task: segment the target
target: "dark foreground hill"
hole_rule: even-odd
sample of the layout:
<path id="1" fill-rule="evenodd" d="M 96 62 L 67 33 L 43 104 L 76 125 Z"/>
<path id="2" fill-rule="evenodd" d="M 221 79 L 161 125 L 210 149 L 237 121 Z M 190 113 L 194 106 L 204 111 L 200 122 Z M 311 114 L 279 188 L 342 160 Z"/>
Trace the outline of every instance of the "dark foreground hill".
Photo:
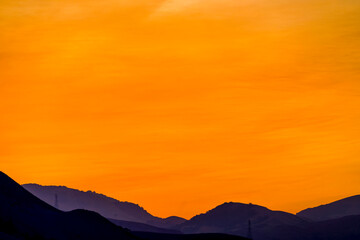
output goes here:
<path id="1" fill-rule="evenodd" d="M 69 212 L 63 212 L 45 203 L 34 196 L 2 172 L 0 172 L 0 235 L 2 239 L 33 239 L 66 240 L 70 240 L 74 239 L 81 240 L 115 239 L 128 240 L 136 239 L 137 238 L 124 229 L 117 226 L 101 216 L 97 213 L 84 210 L 77 210 Z"/>
<path id="2" fill-rule="evenodd" d="M 120 201 L 95 192 L 89 191 L 85 192 L 63 186 L 43 186 L 36 184 L 24 184 L 23 187 L 37 197 L 50 205 L 55 206 L 59 209 L 65 211 L 70 211 L 76 209 L 84 209 L 96 212 L 107 218 L 131 222 L 136 222 L 149 224 L 161 228 L 170 228 L 178 224 L 182 223 L 187 220 L 178 217 L 160 218 L 153 216 L 144 209 L 138 205 L 133 203 Z"/>
<path id="3" fill-rule="evenodd" d="M 12 236 L 8 234 L 1 232 L 0 233 L 0 240 L 21 240 L 21 239 L 14 236 Z"/>
<path id="4" fill-rule="evenodd" d="M 356 215 L 360 215 L 360 195 L 357 195 L 343 199 L 327 204 L 312 208 L 306 209 L 296 214 L 298 216 L 308 219 L 312 221 L 322 221 L 339 218 L 347 216 Z"/>
<path id="5" fill-rule="evenodd" d="M 206 234 L 160 234 L 156 233 L 138 232 L 134 232 L 134 234 L 142 239 L 147 240 L 250 240 L 248 239 L 243 237 L 231 235 L 214 233 Z"/>

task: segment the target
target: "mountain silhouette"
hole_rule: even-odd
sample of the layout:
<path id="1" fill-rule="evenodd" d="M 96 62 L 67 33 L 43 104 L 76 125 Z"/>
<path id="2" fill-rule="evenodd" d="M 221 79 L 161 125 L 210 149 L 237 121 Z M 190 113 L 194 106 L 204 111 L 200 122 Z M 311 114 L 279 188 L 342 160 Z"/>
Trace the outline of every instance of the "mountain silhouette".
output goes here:
<path id="1" fill-rule="evenodd" d="M 69 211 L 77 209 L 84 209 L 96 212 L 109 219 L 120 220 L 128 222 L 135 222 L 148 224 L 160 228 L 171 228 L 187 220 L 179 217 L 161 218 L 153 216 L 140 206 L 136 204 L 128 202 L 122 202 L 113 198 L 91 191 L 86 192 L 62 186 L 43 186 L 36 184 L 24 184 L 23 187 L 30 192 L 45 202 L 53 206 L 57 205 L 57 208 L 64 211 Z"/>
<path id="2" fill-rule="evenodd" d="M 354 196 L 315 208 L 305 210 L 296 215 L 279 211 L 273 211 L 263 206 L 230 202 L 222 204 L 207 212 L 196 216 L 188 220 L 176 217 L 163 219 L 152 216 L 136 204 L 128 203 L 138 211 L 148 214 L 152 217 L 150 221 L 154 226 L 143 223 L 112 219 L 108 220 L 99 214 L 88 210 L 73 210 L 66 212 L 60 210 L 44 202 L 26 190 L 6 175 L 0 171 L 0 240 L 30 240 L 34 239 L 59 240 L 111 239 L 132 240 L 138 239 L 145 240 L 245 240 L 244 236 L 252 236 L 254 240 L 355 240 L 360 239 L 360 214 L 357 215 L 359 196 Z M 55 189 L 60 189 L 65 191 L 47 192 L 43 190 L 48 187 L 31 184 L 24 187 L 36 189 L 45 197 L 49 197 L 48 201 L 59 208 L 67 202 L 61 197 L 69 193 L 68 199 L 77 194 L 84 195 L 69 202 L 77 201 L 80 206 L 85 205 L 80 201 L 89 201 L 85 204 L 90 204 L 89 196 L 95 199 L 96 204 L 102 199 L 105 204 L 112 200 L 113 205 L 118 205 L 120 201 L 92 192 L 83 192 L 63 187 L 49 187 Z M 171 229 L 156 227 L 155 224 L 164 225 Z M 319 221 L 320 217 L 333 219 Z M 314 216 L 309 214 L 316 210 Z"/>
<path id="3" fill-rule="evenodd" d="M 185 222 L 186 222 L 186 219 L 180 217 L 174 216 L 172 216 L 167 218 L 161 219 L 156 219 L 148 221 L 147 223 L 151 225 L 164 228 L 171 229 L 175 228 L 176 226 Z"/>
<path id="4" fill-rule="evenodd" d="M 97 213 L 86 210 L 75 210 L 67 212 L 61 211 L 37 198 L 2 172 L 0 172 L 0 240 L 101 240 L 151 240 L 155 239 L 160 240 L 247 240 L 243 237 L 220 234 L 200 234 L 196 235 L 174 234 L 164 234 L 144 232 L 131 232 L 116 225 Z M 168 221 L 180 220 L 176 218 L 173 218 Z M 112 220 L 116 222 L 121 220 Z"/>
<path id="5" fill-rule="evenodd" d="M 107 218 L 145 223 L 150 220 L 154 220 L 157 218 L 150 214 L 139 205 L 128 202 L 121 202 L 117 200 L 95 192 L 91 191 L 86 192 L 61 186 L 43 186 L 36 184 L 24 184 L 23 187 L 30 192 L 45 202 L 55 207 L 55 198 L 57 198 L 58 209 L 65 211 L 69 211 L 77 209 L 84 209 L 94 211 Z"/>
<path id="6" fill-rule="evenodd" d="M 198 215 L 186 222 L 177 226 L 178 229 L 185 233 L 225 233 L 243 236 L 247 236 L 249 231 L 249 224 L 251 224 L 251 232 L 254 239 L 266 239 L 272 235 L 276 235 L 277 228 L 286 225 L 297 227 L 306 226 L 307 222 L 299 217 L 285 212 L 277 211 L 273 211 L 261 206 L 250 204 L 235 203 L 229 202 L 231 203 L 225 203 L 207 212 L 207 213 Z"/>
<path id="7" fill-rule="evenodd" d="M 69 212 L 63 212 L 53 207 L 42 201 L 27 191 L 4 173 L 0 172 L 0 235 L 2 239 L 37 239 L 66 240 L 79 239 L 77 240 L 100 239 L 117 239 L 130 240 L 136 238 L 123 228 L 117 226 L 101 216 L 94 212 L 83 210 L 77 210 Z"/>
<path id="8" fill-rule="evenodd" d="M 325 221 L 315 222 L 309 221 L 298 216 L 289 213 L 278 211 L 273 211 L 261 206 L 251 204 L 233 203 L 231 202 L 220 205 L 204 214 L 201 214 L 177 226 L 178 229 L 185 233 L 224 233 L 241 236 L 248 236 L 249 224 L 251 229 L 251 234 L 254 240 L 351 240 L 360 239 L 360 215 L 349 216 Z"/>
<path id="9" fill-rule="evenodd" d="M 360 195 L 353 196 L 343 199 L 327 204 L 312 208 L 309 208 L 299 212 L 296 215 L 312 221 L 322 221 L 339 218 L 347 216 L 356 215 L 360 215 Z"/>

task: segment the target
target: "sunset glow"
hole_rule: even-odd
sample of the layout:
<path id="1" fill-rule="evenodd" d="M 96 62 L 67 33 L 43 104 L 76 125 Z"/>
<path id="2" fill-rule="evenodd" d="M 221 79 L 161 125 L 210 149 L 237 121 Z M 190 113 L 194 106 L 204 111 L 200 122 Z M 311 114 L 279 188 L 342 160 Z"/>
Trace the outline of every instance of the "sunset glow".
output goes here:
<path id="1" fill-rule="evenodd" d="M 64 185 L 82 190 L 92 190 L 121 200 L 137 203 L 156 216 L 165 217 L 173 215 L 189 218 L 227 201 L 253 203 L 294 213 L 304 208 L 360 193 L 360 1 L 348 0 L 242 0 L 105 0 L 101 1 L 89 0 L 1 0 L 0 8 L 0 169 L 21 183 L 36 183 L 46 185 Z"/>

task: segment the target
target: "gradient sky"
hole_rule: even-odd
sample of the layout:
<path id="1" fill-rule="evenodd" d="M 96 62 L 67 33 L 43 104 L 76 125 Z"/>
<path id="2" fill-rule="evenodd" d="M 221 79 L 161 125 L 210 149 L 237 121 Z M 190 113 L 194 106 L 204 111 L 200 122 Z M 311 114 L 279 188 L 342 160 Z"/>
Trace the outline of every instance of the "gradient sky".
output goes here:
<path id="1" fill-rule="evenodd" d="M 121 200 L 138 203 L 154 215 L 164 217 L 175 215 L 187 218 L 210 209 L 226 201 L 232 201 L 264 205 L 272 209 L 292 212 L 360 193 L 360 0 L 101 0 L 1 0 L 0 8 L 0 169 L 20 183 L 34 182 L 45 185 L 62 185 L 83 190 L 93 190 Z"/>

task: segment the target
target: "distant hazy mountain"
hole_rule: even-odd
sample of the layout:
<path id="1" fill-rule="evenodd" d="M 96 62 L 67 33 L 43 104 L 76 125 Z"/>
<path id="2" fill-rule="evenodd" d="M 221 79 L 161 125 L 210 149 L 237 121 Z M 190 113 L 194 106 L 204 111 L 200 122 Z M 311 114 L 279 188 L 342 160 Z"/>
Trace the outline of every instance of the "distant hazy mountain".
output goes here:
<path id="1" fill-rule="evenodd" d="M 306 209 L 296 214 L 298 216 L 314 221 L 321 221 L 339 218 L 347 216 L 356 215 L 360 215 L 360 195 L 357 195 L 333 202 L 328 204 Z"/>
<path id="2" fill-rule="evenodd" d="M 30 239 L 73 240 L 92 240 L 105 239 L 109 240 L 114 239 L 130 240 L 136 238 L 123 228 L 117 226 L 96 213 L 84 210 L 77 210 L 69 212 L 63 212 L 47 204 L 34 196 L 2 172 L 0 172 L 0 235 L 1 239 Z"/>
<path id="3" fill-rule="evenodd" d="M 59 209 L 65 211 L 70 211 L 76 209 L 84 209 L 94 211 L 107 218 L 146 223 L 148 221 L 153 220 L 157 220 L 157 218 L 148 213 L 148 212 L 138 205 L 128 202 L 121 202 L 117 200 L 95 192 L 89 191 L 85 192 L 63 186 L 43 186 L 35 184 L 26 184 L 22 186 L 36 196 L 47 203 Z"/>
<path id="4" fill-rule="evenodd" d="M 232 203 L 225 203 L 207 212 L 207 213 L 196 216 L 182 224 L 178 225 L 178 229 L 185 233 L 224 233 L 233 234 L 241 236 L 248 236 L 250 230 L 254 239 L 272 239 L 269 237 L 277 235 L 278 228 L 285 226 L 303 227 L 307 225 L 306 221 L 294 215 L 288 213 L 277 211 L 272 211 L 264 207 L 250 204 Z M 251 226 L 249 226 L 249 221 L 251 222 Z"/>
<path id="5" fill-rule="evenodd" d="M 187 221 L 186 219 L 174 216 L 163 219 L 156 219 L 146 222 L 149 224 L 154 226 L 166 228 L 170 229 L 177 228 L 175 227 Z"/>
<path id="6" fill-rule="evenodd" d="M 36 184 L 26 184 L 22 186 L 36 196 L 47 203 L 64 211 L 70 211 L 76 209 L 84 209 L 94 211 L 107 218 L 125 221 L 145 223 L 161 228 L 171 228 L 187 220 L 177 217 L 171 217 L 163 219 L 153 216 L 137 204 L 126 202 L 122 202 L 104 195 L 90 191 L 85 192 L 63 186 L 43 186 Z"/>

